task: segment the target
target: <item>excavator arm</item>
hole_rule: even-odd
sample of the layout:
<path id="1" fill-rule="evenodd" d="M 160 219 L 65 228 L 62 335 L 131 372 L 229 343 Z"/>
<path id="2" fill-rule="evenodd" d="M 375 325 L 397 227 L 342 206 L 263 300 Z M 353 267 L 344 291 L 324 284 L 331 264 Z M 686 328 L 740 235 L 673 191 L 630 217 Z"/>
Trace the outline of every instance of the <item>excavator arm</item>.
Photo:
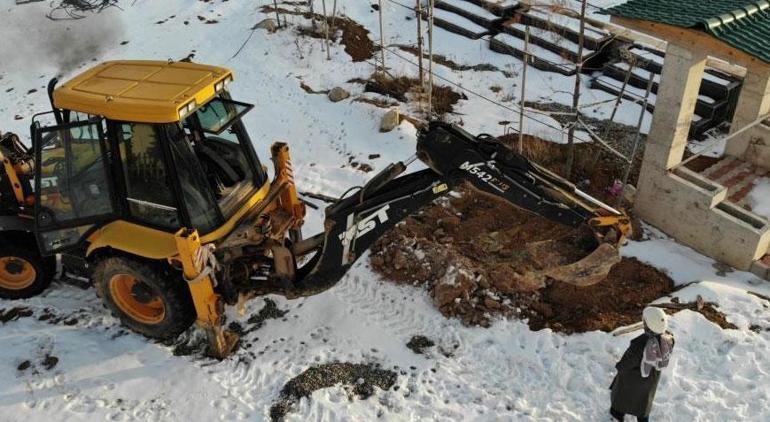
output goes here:
<path id="1" fill-rule="evenodd" d="M 625 214 L 582 192 L 566 180 L 533 163 L 485 134 L 475 137 L 455 125 L 435 122 L 419 133 L 416 156 L 406 161 L 392 164 L 374 177 L 361 189 L 327 207 L 325 214 L 325 232 L 293 244 L 292 251 L 297 260 L 312 256 L 296 273 L 291 283 L 278 283 L 282 288 L 270 290 L 290 297 L 307 296 L 318 293 L 336 284 L 369 247 L 389 229 L 412 213 L 467 182 L 480 191 L 500 198 L 512 204 L 559 223 L 575 227 L 587 224 L 593 229 L 600 245 L 595 252 L 581 262 L 544 271 L 544 275 L 578 285 L 591 285 L 603 279 L 611 266 L 619 260 L 616 248 L 630 231 L 629 219 Z M 403 175 L 415 158 L 419 158 L 429 168 Z M 549 247 L 541 244 L 540 249 Z"/>

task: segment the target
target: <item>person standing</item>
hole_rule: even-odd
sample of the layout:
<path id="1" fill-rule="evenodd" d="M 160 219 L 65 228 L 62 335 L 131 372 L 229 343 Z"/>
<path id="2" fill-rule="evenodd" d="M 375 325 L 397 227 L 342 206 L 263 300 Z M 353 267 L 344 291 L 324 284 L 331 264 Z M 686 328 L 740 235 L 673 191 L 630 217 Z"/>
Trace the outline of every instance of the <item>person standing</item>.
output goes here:
<path id="1" fill-rule="evenodd" d="M 630 345 L 620 360 L 615 366 L 618 371 L 610 387 L 611 391 L 611 405 L 610 412 L 613 418 L 618 421 L 623 421 L 626 414 L 636 416 L 637 420 L 641 422 L 648 421 L 661 372 L 668 364 L 675 343 L 673 334 L 667 330 L 667 316 L 662 309 L 655 307 L 648 307 L 643 310 L 642 319 L 645 333 L 631 340 Z"/>

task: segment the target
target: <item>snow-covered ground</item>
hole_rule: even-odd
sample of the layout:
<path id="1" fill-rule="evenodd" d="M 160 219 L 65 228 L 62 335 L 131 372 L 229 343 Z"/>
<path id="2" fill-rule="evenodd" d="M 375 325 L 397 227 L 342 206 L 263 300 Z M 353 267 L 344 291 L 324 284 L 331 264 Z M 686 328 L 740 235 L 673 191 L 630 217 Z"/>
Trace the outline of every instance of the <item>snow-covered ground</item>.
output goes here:
<path id="1" fill-rule="evenodd" d="M 424 290 L 386 283 L 368 269 L 365 258 L 337 286 L 319 296 L 292 301 L 275 296 L 278 307 L 289 311 L 283 319 L 270 320 L 243 339 L 250 344 L 223 362 L 173 356 L 171 349 L 123 330 L 104 310 L 92 291 L 60 283 L 35 299 L 2 303 L 1 308 L 29 307 L 34 315 L 0 325 L 0 421 L 74 420 L 265 420 L 284 383 L 312 365 L 332 361 L 375 362 L 398 371 L 397 390 L 379 391 L 367 400 L 349 401 L 341 386 L 318 391 L 287 417 L 291 420 L 542 420 L 609 420 L 607 412 L 613 368 L 633 334 L 616 337 L 601 331 L 568 336 L 547 331 L 531 332 L 523 321 L 497 321 L 489 329 L 466 327 L 437 313 Z M 181 59 L 194 51 L 196 61 L 226 65 L 237 72 L 232 95 L 257 107 L 245 117 L 257 149 L 264 157 L 272 140 L 290 141 L 296 178 L 302 189 L 336 196 L 369 176 L 346 165 L 351 156 L 380 170 L 389 162 L 412 155 L 416 130 L 406 122 L 389 134 L 377 132 L 383 109 L 350 100 L 332 104 L 324 95 L 309 95 L 299 87 L 301 81 L 318 90 L 340 85 L 359 95 L 363 87 L 346 81 L 371 74 L 372 66 L 368 62 L 351 63 L 342 46 L 334 45 L 328 62 L 320 40 L 296 37 L 291 30 L 270 34 L 257 29 L 239 55 L 233 57 L 256 23 L 267 17 L 258 8 L 273 1 L 126 0 L 120 3 L 123 10 L 111 9 L 79 21 L 51 22 L 44 17 L 49 1 L 16 6 L 14 0 L 0 0 L 3 25 L 0 30 L 0 112 L 2 129 L 26 135 L 32 114 L 47 110 L 44 86 L 53 75 L 71 76 L 82 61 L 124 58 Z M 672 364 L 663 377 L 652 416 L 657 420 L 767 420 L 770 416 L 770 303 L 747 293 L 747 289 L 770 297 L 770 285 L 742 272 L 727 272 L 712 261 L 650 230 L 650 240 L 630 243 L 622 252 L 668 271 L 678 284 L 697 282 L 676 293 L 685 301 L 699 295 L 718 304 L 738 330 L 722 330 L 699 314 L 684 310 L 673 317 L 670 325 L 678 338 Z M 472 41 L 437 29 L 435 51 L 463 64 L 489 63 L 517 74 L 522 64 L 509 56 L 494 53 L 481 41 Z M 519 97 L 520 75 L 509 79 L 501 72 L 456 71 L 438 65 L 435 73 L 496 101 Z M 473 132 L 503 133 L 500 121 L 517 121 L 517 114 L 469 93 L 455 115 Z M 569 103 L 573 78 L 529 69 L 527 99 Z M 385 1 L 385 34 L 389 44 L 414 44 L 414 20 L 405 20 L 409 11 Z M 338 10 L 370 29 L 373 41 L 379 38 L 377 15 L 368 2 L 339 0 Z M 438 345 L 425 356 L 415 354 L 404 346 L 417 333 L 435 339 Z M 386 63 L 394 74 L 417 74 L 414 66 L 388 53 Z M 525 130 L 558 141 L 563 134 L 529 120 Z M 618 120 L 634 125 L 640 109 L 638 105 L 623 103 Z M 230 319 L 243 322 L 264 305 L 259 298 L 248 305 L 244 316 L 230 309 Z M 607 93 L 586 88 L 583 105 L 612 99 Z M 609 103 L 585 108 L 597 117 L 609 115 Z M 307 224 L 310 232 L 320 230 L 320 214 L 315 211 Z M 38 319 L 48 312 L 65 318 L 59 324 Z M 46 356 L 58 356 L 59 362 L 48 371 L 43 364 Z M 534 117 L 556 126 L 556 121 L 541 114 Z M 286 16 L 290 23 L 302 23 L 302 17 Z M 73 54 L 82 60 L 71 67 Z M 199 17 L 219 23 L 206 24 Z"/>

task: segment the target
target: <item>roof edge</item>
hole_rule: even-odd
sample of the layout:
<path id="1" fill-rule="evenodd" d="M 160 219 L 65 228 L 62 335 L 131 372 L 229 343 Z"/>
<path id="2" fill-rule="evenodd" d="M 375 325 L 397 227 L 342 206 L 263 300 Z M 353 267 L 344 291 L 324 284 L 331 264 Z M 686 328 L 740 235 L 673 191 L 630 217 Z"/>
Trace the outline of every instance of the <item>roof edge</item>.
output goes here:
<path id="1" fill-rule="evenodd" d="M 713 31 L 717 30 L 720 26 L 732 23 L 738 23 L 753 16 L 758 13 L 768 11 L 770 8 L 770 1 L 766 0 L 758 0 L 747 5 L 729 12 L 723 13 L 716 17 L 709 18 L 702 22 L 706 29 Z"/>

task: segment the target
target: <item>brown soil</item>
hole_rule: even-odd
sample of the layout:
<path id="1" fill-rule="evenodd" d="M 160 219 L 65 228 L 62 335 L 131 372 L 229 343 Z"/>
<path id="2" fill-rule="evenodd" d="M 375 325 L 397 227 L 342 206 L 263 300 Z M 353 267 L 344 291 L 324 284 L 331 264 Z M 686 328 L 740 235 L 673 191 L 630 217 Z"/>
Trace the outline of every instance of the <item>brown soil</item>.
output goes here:
<path id="1" fill-rule="evenodd" d="M 611 270 L 607 279 L 593 286 L 577 287 L 548 279 L 540 284 L 523 279 L 520 274 L 532 269 L 542 269 L 527 251 L 526 243 L 560 238 L 559 252 L 568 260 L 580 259 L 596 246 L 586 234 L 526 212 L 499 200 L 467 190 L 459 197 L 430 206 L 393 229 L 372 247 L 371 261 L 374 269 L 394 282 L 424 286 L 429 290 L 434 303 L 444 315 L 461 319 L 466 324 L 487 326 L 494 315 L 527 319 L 532 330 L 547 328 L 566 333 L 596 330 L 608 331 L 638 321 L 644 305 L 674 290 L 672 280 L 659 270 L 633 259 L 624 259 Z"/>
<path id="2" fill-rule="evenodd" d="M 622 180 L 625 170 L 625 166 L 605 155 L 594 165 L 596 155 L 593 147 L 588 144 L 575 144 L 575 155 L 574 168 L 570 179 L 577 182 L 580 188 L 590 194 L 610 203 L 614 204 L 617 199 L 609 194 L 609 190 L 616 179 Z M 568 151 L 567 146 L 544 140 L 526 134 L 524 138 L 523 155 L 533 161 L 564 177 Z M 512 148 L 518 148 L 518 134 L 510 134 L 497 138 Z"/>
<path id="3" fill-rule="evenodd" d="M 377 93 L 386 96 L 390 97 L 400 102 L 408 102 L 407 94 L 412 93 L 416 93 L 420 81 L 416 78 L 387 76 L 379 73 L 374 73 L 370 79 L 364 81 L 359 79 L 348 81 L 351 82 L 362 82 L 366 85 L 364 91 Z M 448 87 L 434 84 L 432 97 L 433 103 L 433 110 L 439 114 L 451 113 L 455 104 L 462 99 L 468 99 L 465 95 L 454 91 Z"/>
<path id="4" fill-rule="evenodd" d="M 369 31 L 361 25 L 348 18 L 338 19 L 335 20 L 335 26 L 342 31 L 341 43 L 345 46 L 345 50 L 350 56 L 353 62 L 358 62 L 367 60 L 372 58 L 377 50 L 376 46 L 368 37 Z"/>
<path id="5" fill-rule="evenodd" d="M 699 156 L 694 159 L 686 164 L 685 167 L 698 173 L 702 172 L 718 162 L 720 160 L 717 158 L 705 156 Z"/>
<path id="6" fill-rule="evenodd" d="M 718 305 L 713 302 L 705 302 L 699 294 L 697 300 L 693 302 L 681 303 L 677 297 L 672 298 L 671 303 L 659 303 L 652 306 L 663 308 L 668 314 L 674 314 L 682 310 L 687 309 L 692 311 L 701 313 L 705 318 L 724 329 L 737 329 L 737 326 L 727 321 L 725 314 L 718 310 Z M 678 289 L 682 288 L 681 285 Z"/>
<path id="7" fill-rule="evenodd" d="M 500 71 L 500 69 L 493 65 L 484 63 L 471 66 L 459 64 L 444 56 L 437 54 L 433 54 L 433 59 L 435 63 L 445 66 L 453 70 L 462 71 L 470 70 L 477 71 Z M 401 50 L 412 54 L 419 57 L 419 48 L 409 45 L 394 45 Z M 423 52 L 423 57 L 428 60 L 429 56 L 427 53 Z M 507 72 L 502 72 L 508 76 Z"/>
<path id="8" fill-rule="evenodd" d="M 345 46 L 345 51 L 351 58 L 353 62 L 358 62 L 368 60 L 374 57 L 375 52 L 379 49 L 368 37 L 369 32 L 366 28 L 349 18 L 342 16 L 338 16 L 332 20 L 331 16 L 326 20 L 329 27 L 329 36 L 331 40 L 336 42 L 337 38 L 337 32 L 341 30 L 341 44 Z M 284 8 L 276 8 L 270 5 L 262 7 L 262 12 L 268 14 L 273 14 L 277 11 L 280 14 L 300 15 L 307 19 L 312 19 L 318 22 L 323 22 L 326 18 L 321 14 L 313 14 L 298 10 L 291 10 Z M 301 27 L 297 28 L 297 32 L 301 35 L 308 36 L 315 38 L 325 38 L 326 34 L 321 25 L 317 25 L 315 30 L 311 27 Z"/>
<path id="9" fill-rule="evenodd" d="M 613 267 L 606 280 L 593 286 L 581 288 L 561 283 L 553 283 L 541 292 L 541 302 L 545 305 L 545 309 L 530 318 L 530 327 L 534 329 L 551 328 L 557 331 L 572 332 L 581 332 L 599 330 L 608 332 L 620 327 L 638 322 L 645 306 L 672 291 L 674 286 L 673 281 L 665 274 L 657 269 L 632 258 L 626 258 Z"/>

